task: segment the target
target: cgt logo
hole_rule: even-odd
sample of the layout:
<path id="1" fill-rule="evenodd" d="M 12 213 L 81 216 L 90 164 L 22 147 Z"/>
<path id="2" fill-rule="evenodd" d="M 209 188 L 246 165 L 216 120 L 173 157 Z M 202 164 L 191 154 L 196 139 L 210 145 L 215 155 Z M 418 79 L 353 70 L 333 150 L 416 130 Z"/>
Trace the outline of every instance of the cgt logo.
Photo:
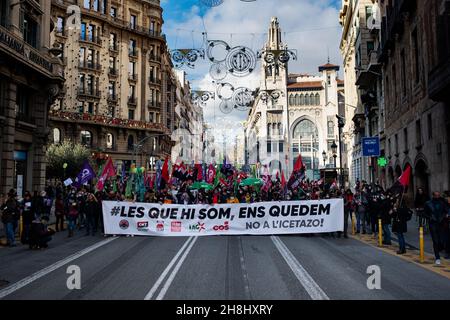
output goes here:
<path id="1" fill-rule="evenodd" d="M 147 231 L 149 226 L 148 221 L 140 221 L 138 222 L 137 223 L 137 229 L 140 231 Z"/>
<path id="2" fill-rule="evenodd" d="M 197 224 L 190 225 L 189 227 L 189 231 L 194 232 L 203 232 L 201 231 L 205 230 L 205 223 L 198 222 Z"/>
<path id="3" fill-rule="evenodd" d="M 129 222 L 126 220 L 121 220 L 119 223 L 119 227 L 123 230 L 128 229 L 129 225 Z"/>
<path id="4" fill-rule="evenodd" d="M 159 232 L 164 232 L 164 228 L 165 224 L 164 221 L 157 221 L 156 226 L 156 230 Z"/>
<path id="5" fill-rule="evenodd" d="M 229 222 L 227 221 L 225 221 L 223 225 L 217 225 L 212 228 L 215 231 L 225 231 L 229 230 Z"/>

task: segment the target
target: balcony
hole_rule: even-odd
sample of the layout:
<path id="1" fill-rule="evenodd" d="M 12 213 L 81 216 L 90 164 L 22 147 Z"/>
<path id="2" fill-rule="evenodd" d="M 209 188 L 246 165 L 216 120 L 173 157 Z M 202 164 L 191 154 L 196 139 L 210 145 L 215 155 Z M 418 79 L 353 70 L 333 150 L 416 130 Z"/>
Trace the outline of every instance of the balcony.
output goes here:
<path id="1" fill-rule="evenodd" d="M 156 62 L 160 63 L 162 60 L 161 56 L 153 55 L 155 54 L 150 54 L 149 57 L 149 61 L 152 62 Z"/>
<path id="2" fill-rule="evenodd" d="M 147 103 L 147 107 L 149 108 L 156 109 L 160 109 L 161 107 L 161 102 L 153 101 L 149 100 Z"/>
<path id="3" fill-rule="evenodd" d="M 127 100 L 128 105 L 135 106 L 137 106 L 137 98 L 135 97 L 128 97 L 128 102 Z"/>
<path id="4" fill-rule="evenodd" d="M 361 89 L 366 89 L 370 88 L 376 84 L 377 78 L 381 76 L 381 65 L 378 58 L 379 56 L 379 50 L 372 50 L 369 54 L 368 65 L 366 69 L 357 70 L 356 81 L 356 85 Z"/>
<path id="5" fill-rule="evenodd" d="M 72 123 L 89 123 L 95 125 L 97 125 L 120 128 L 129 128 L 139 130 L 147 130 L 156 131 L 161 133 L 170 134 L 170 130 L 159 123 L 152 123 L 143 121 L 124 119 L 99 115 L 92 115 L 87 113 L 71 112 L 64 111 L 58 110 L 50 110 L 49 115 L 50 119 L 56 121 L 62 121 Z"/>
<path id="6" fill-rule="evenodd" d="M 154 85 L 161 85 L 162 81 L 161 83 L 161 80 L 154 77 L 149 77 L 149 84 Z"/>
<path id="7" fill-rule="evenodd" d="M 129 56 L 132 57 L 138 57 L 138 49 L 134 48 L 129 48 Z"/>
<path id="8" fill-rule="evenodd" d="M 100 99 L 101 97 L 101 91 L 97 90 L 86 90 L 83 88 L 78 88 L 77 95 L 80 97 L 89 98 Z"/>
<path id="9" fill-rule="evenodd" d="M 79 40 L 83 42 L 85 42 L 93 44 L 100 46 L 101 46 L 102 41 L 101 41 L 100 37 L 89 36 L 85 36 L 81 35 L 80 36 Z"/>
<path id="10" fill-rule="evenodd" d="M 93 62 L 80 61 L 79 64 L 79 68 L 93 70 L 97 71 L 101 71 L 102 67 L 100 64 L 92 63 Z"/>
<path id="11" fill-rule="evenodd" d="M 134 73 L 129 73 L 128 76 L 128 80 L 130 81 L 137 82 L 138 80 L 138 75 Z"/>
<path id="12" fill-rule="evenodd" d="M 108 93 L 108 97 L 107 98 L 108 102 L 117 102 L 118 100 L 118 98 L 116 94 L 112 93 Z"/>

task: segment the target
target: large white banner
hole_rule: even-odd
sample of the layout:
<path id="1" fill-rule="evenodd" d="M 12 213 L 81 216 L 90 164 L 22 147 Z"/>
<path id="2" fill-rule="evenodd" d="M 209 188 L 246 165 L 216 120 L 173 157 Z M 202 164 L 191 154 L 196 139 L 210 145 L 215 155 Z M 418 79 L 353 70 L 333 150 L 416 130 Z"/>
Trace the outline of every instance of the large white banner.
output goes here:
<path id="1" fill-rule="evenodd" d="M 103 215 L 106 234 L 123 235 L 166 236 L 183 236 L 232 235 L 260 235 L 283 234 L 318 233 L 343 231 L 344 223 L 343 199 L 328 199 L 330 200 L 308 201 L 266 202 L 247 204 L 187 205 L 181 205 L 103 201 Z"/>

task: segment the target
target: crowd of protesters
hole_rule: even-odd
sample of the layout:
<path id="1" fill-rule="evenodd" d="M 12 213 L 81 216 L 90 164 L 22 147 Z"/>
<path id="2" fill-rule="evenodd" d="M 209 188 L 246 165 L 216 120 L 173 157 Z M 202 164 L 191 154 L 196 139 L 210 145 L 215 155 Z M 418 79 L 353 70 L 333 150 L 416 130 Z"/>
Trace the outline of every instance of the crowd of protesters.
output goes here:
<path id="1" fill-rule="evenodd" d="M 423 189 L 419 188 L 414 199 L 414 208 L 407 208 L 406 196 L 402 193 L 397 193 L 392 190 L 385 190 L 377 184 L 370 185 L 364 182 L 357 182 L 352 191 L 338 188 L 335 182 L 327 184 L 320 181 L 304 180 L 296 189 L 288 190 L 278 178 L 266 189 L 259 186 L 247 186 L 218 184 L 215 188 L 194 190 L 190 187 L 194 181 L 185 181 L 179 185 L 167 185 L 159 190 L 147 189 L 142 202 L 168 204 L 200 204 L 249 203 L 269 201 L 279 201 L 314 200 L 334 198 L 342 198 L 344 202 L 344 231 L 330 236 L 348 237 L 349 222 L 354 216 L 356 233 L 378 235 L 380 219 L 384 245 L 392 245 L 391 232 L 397 234 L 399 247 L 398 254 L 406 254 L 405 234 L 414 209 L 420 224 L 428 227 L 432 238 L 436 264 L 440 264 L 440 252 L 445 250 L 445 258 L 449 259 L 450 249 L 449 214 L 450 210 L 450 194 L 445 198 L 438 192 L 434 192 L 430 200 L 426 195 Z M 64 232 L 67 225 L 67 237 L 73 237 L 75 232 L 83 232 L 87 235 L 94 235 L 103 229 L 101 206 L 102 200 L 140 202 L 135 192 L 127 195 L 125 191 L 116 191 L 108 184 L 102 192 L 94 192 L 92 187 L 84 186 L 80 188 L 65 187 L 60 182 L 55 185 L 50 185 L 40 193 L 25 192 L 23 199 L 18 200 L 16 192 L 12 189 L 5 197 L 0 194 L 0 210 L 9 246 L 16 246 L 15 237 L 21 216 L 23 226 L 21 242 L 33 248 L 46 248 L 54 232 Z M 53 207 L 56 220 L 55 230 L 49 229 L 48 224 Z"/>

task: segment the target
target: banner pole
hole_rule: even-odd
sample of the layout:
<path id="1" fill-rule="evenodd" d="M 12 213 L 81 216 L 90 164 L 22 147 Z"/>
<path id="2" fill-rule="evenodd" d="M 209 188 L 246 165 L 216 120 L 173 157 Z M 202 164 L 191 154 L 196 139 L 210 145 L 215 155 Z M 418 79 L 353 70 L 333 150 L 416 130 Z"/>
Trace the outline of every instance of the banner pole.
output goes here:
<path id="1" fill-rule="evenodd" d="M 379 230 L 378 235 L 379 245 L 381 248 L 382 244 L 382 221 L 380 218 L 378 221 L 378 228 L 379 228 L 378 232 Z"/>
<path id="2" fill-rule="evenodd" d="M 423 229 L 422 225 L 419 229 L 419 233 L 420 249 L 420 263 L 424 263 L 424 236 Z"/>

